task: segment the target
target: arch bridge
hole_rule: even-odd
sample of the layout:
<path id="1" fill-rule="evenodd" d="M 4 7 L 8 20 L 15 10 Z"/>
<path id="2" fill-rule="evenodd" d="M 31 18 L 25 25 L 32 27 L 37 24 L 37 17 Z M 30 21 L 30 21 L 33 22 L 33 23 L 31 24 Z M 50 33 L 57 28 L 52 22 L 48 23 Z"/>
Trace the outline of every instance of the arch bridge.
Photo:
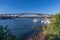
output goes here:
<path id="1" fill-rule="evenodd" d="M 0 14 L 0 19 L 6 19 L 17 18 L 52 18 L 52 15 L 46 14 L 41 14 L 35 13 L 37 14 L 31 13 L 22 13 L 18 14 Z"/>

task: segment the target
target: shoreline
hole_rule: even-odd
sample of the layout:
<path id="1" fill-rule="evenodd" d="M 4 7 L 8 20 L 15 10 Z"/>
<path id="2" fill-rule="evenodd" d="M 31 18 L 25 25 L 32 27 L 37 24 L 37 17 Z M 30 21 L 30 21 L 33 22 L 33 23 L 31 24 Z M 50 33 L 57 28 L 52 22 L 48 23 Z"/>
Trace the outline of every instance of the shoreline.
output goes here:
<path id="1" fill-rule="evenodd" d="M 24 39 L 23 37 L 23 40 L 38 40 L 36 39 L 40 40 L 39 39 L 41 40 L 45 38 L 43 38 L 44 34 L 43 36 L 43 30 L 42 29 L 38 29 L 38 30 L 31 31 L 31 33 L 26 33 L 30 35 L 27 36 L 26 34 Z"/>

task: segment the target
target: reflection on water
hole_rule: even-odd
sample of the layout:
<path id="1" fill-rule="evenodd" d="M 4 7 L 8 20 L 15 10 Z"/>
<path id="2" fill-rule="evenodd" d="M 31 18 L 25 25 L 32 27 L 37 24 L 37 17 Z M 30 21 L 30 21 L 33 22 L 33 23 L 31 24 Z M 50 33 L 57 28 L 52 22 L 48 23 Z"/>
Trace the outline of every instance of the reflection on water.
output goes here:
<path id="1" fill-rule="evenodd" d="M 13 34 L 18 35 L 22 35 L 26 33 L 28 33 L 33 30 L 34 30 L 33 27 L 36 26 L 42 26 L 44 24 L 40 22 L 42 21 L 40 21 L 35 23 L 32 21 L 34 18 L 14 18 L 16 19 L 12 19 L 0 20 L 0 25 L 6 26 L 7 24 L 8 26 L 8 27 L 12 32 Z M 40 20 L 42 19 L 40 18 L 36 18 Z"/>

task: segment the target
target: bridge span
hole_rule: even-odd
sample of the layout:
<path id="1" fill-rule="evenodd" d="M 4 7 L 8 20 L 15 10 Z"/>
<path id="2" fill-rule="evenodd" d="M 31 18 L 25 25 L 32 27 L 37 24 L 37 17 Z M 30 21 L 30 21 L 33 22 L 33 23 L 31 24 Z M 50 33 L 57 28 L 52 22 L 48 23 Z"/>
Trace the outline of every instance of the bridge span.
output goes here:
<path id="1" fill-rule="evenodd" d="M 16 18 L 52 18 L 52 15 L 46 14 L 25 14 L 21 13 L 23 14 L 0 14 L 0 19 L 5 19 Z"/>

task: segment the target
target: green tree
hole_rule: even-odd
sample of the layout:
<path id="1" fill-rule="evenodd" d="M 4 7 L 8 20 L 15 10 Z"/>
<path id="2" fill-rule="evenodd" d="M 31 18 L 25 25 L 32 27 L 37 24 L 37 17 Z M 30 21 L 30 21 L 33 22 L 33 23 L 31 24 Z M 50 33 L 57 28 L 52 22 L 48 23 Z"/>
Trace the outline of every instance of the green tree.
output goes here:
<path id="1" fill-rule="evenodd" d="M 60 12 L 59 14 L 55 14 L 53 17 L 53 21 L 51 22 L 51 26 L 53 29 L 52 33 L 53 31 L 53 34 L 60 36 Z"/>

